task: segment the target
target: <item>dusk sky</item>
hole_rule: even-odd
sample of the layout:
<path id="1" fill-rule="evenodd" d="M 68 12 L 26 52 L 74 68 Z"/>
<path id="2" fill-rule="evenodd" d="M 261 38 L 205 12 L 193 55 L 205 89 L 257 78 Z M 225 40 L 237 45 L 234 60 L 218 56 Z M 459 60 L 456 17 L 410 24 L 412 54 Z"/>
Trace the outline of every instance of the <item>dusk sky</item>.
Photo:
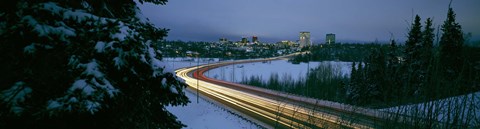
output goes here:
<path id="1" fill-rule="evenodd" d="M 433 18 L 435 28 L 442 24 L 446 17 L 450 0 L 235 0 L 170 0 L 165 6 L 148 4 L 139 5 L 145 16 L 158 27 L 170 29 L 167 40 L 200 41 L 218 41 L 219 38 L 224 37 L 232 41 L 237 41 L 244 37 L 258 36 L 260 41 L 267 42 L 276 42 L 282 40 L 288 40 L 297 41 L 300 31 L 310 31 L 313 43 L 324 43 L 326 33 L 335 33 L 338 42 L 360 42 L 387 41 L 392 37 L 398 41 L 404 42 L 407 36 L 408 30 L 412 20 L 412 12 L 419 15 L 422 19 L 422 26 L 427 17 Z M 472 32 L 472 40 L 480 40 L 480 0 L 453 0 L 452 7 L 457 15 L 456 19 L 462 26 L 463 32 Z"/>

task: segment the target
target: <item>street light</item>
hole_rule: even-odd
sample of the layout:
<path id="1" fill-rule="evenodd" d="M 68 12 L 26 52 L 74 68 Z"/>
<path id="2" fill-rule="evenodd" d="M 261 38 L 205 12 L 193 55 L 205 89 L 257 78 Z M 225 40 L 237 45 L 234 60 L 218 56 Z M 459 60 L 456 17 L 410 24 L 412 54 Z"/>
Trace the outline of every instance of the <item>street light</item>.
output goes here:
<path id="1" fill-rule="evenodd" d="M 196 87 L 197 91 L 197 103 L 199 103 L 199 78 L 198 80 L 199 73 L 198 68 L 199 70 L 199 54 L 197 51 L 195 54 L 197 58 L 197 67 L 196 72 L 197 76 L 196 80 L 197 78 L 197 89 Z"/>

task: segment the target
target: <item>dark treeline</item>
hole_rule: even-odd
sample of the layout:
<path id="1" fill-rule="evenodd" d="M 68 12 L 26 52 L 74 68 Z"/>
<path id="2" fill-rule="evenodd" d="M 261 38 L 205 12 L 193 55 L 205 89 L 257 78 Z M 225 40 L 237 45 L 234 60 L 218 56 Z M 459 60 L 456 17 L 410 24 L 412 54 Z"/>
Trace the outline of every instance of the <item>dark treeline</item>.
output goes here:
<path id="1" fill-rule="evenodd" d="M 184 57 L 189 56 L 193 57 L 197 56 L 193 53 L 198 52 L 199 56 L 197 57 L 206 58 L 210 58 L 233 59 L 240 59 L 261 58 L 272 57 L 294 52 L 289 49 L 281 49 L 285 52 L 281 53 L 278 53 L 279 48 L 273 44 L 254 44 L 247 46 L 242 46 L 236 45 L 232 43 L 228 44 L 227 43 L 223 44 L 219 43 L 203 42 L 197 42 L 187 41 L 189 42 L 181 41 L 161 41 L 156 44 L 156 47 L 162 50 L 162 55 L 166 57 Z M 246 50 L 248 47 L 249 51 Z"/>
<path id="2" fill-rule="evenodd" d="M 329 61 L 334 60 L 350 62 L 360 62 L 370 54 L 372 50 L 376 50 L 378 49 L 387 51 L 385 50 L 389 49 L 389 45 L 387 44 L 372 43 L 366 44 L 352 44 L 344 43 L 346 44 L 337 43 L 335 44 L 325 44 L 312 46 L 311 48 L 304 48 L 304 50 L 308 50 L 312 53 L 300 55 L 293 58 L 290 61 L 294 63 L 313 61 Z M 401 47 L 403 46 L 398 46 Z"/>
<path id="3" fill-rule="evenodd" d="M 464 40 L 463 33 L 459 24 L 455 22 L 455 14 L 450 7 L 448 16 L 441 28 L 442 33 L 438 46 L 433 45 L 435 36 L 431 18 L 427 18 L 423 27 L 421 23 L 421 18 L 417 15 L 411 27 L 404 48 L 398 47 L 393 39 L 388 49 L 373 49 L 369 55 L 361 61 L 357 62 L 352 65 L 352 72 L 350 82 L 345 87 L 348 102 L 353 104 L 371 107 L 381 107 L 415 103 L 429 101 L 472 92 L 479 90 L 480 52 L 479 48 L 464 46 Z"/>
<path id="4" fill-rule="evenodd" d="M 240 83 L 260 87 L 275 90 L 307 97 L 319 99 L 326 100 L 341 102 L 345 102 L 346 98 L 345 95 L 344 82 L 348 82 L 349 79 L 348 76 L 344 76 L 340 75 L 339 71 L 334 71 L 338 66 L 333 65 L 329 63 L 321 63 L 320 65 L 310 70 L 305 78 L 301 78 L 296 81 L 292 76 L 286 75 L 281 76 L 281 77 L 277 74 L 272 74 L 266 82 L 259 76 L 244 77 Z"/>

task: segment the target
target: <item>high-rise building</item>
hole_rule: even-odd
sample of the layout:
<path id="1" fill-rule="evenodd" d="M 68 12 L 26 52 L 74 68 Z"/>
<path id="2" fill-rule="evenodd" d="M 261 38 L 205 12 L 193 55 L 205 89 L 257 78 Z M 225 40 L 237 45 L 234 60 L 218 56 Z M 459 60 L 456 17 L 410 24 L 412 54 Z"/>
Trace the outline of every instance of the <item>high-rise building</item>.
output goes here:
<path id="1" fill-rule="evenodd" d="M 304 47 L 309 46 L 311 45 L 310 36 L 310 32 L 300 32 L 299 41 L 299 47 Z"/>
<path id="2" fill-rule="evenodd" d="M 248 42 L 247 38 L 243 37 L 242 36 L 241 43 L 248 43 Z"/>
<path id="3" fill-rule="evenodd" d="M 219 41 L 219 43 L 228 43 L 228 39 L 226 38 L 220 38 Z"/>
<path id="4" fill-rule="evenodd" d="M 327 34 L 326 35 L 326 39 L 325 43 L 327 44 L 331 44 L 335 43 L 335 34 L 331 33 Z"/>
<path id="5" fill-rule="evenodd" d="M 258 37 L 257 36 L 253 36 L 252 39 L 253 44 L 254 43 L 258 43 Z"/>

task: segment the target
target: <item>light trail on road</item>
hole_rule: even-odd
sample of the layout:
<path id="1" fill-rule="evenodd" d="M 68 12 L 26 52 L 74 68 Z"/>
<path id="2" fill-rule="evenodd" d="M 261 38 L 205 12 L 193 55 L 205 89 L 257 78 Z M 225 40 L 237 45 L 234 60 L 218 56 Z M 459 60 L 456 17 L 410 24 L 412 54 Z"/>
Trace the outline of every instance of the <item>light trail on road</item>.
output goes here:
<path id="1" fill-rule="evenodd" d="M 232 64 L 246 63 L 273 60 L 287 58 L 288 56 L 281 57 L 250 60 L 243 60 L 232 62 L 222 62 L 214 64 L 210 64 L 180 69 L 176 70 L 176 74 L 183 79 L 193 91 L 197 90 L 202 95 L 212 100 L 245 117 L 249 118 L 263 126 L 270 128 L 344 128 L 377 128 L 382 121 L 378 118 L 378 113 L 370 110 L 331 102 L 318 100 L 296 96 L 280 92 L 239 84 L 217 80 L 205 77 L 203 73 L 208 70 L 214 68 Z M 198 89 L 197 88 L 198 81 Z"/>

